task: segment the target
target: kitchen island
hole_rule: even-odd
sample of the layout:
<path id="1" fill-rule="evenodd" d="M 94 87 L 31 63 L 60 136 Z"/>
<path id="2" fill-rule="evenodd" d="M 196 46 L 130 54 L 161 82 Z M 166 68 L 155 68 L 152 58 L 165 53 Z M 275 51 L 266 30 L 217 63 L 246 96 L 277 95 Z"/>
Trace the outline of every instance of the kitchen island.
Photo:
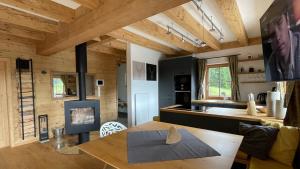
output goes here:
<path id="1" fill-rule="evenodd" d="M 263 121 L 268 121 L 282 123 L 282 120 L 278 120 L 273 117 L 267 117 L 265 113 L 258 113 L 257 116 L 252 116 L 247 114 L 246 109 L 219 108 L 214 107 L 209 109 L 205 111 L 198 110 L 195 108 L 189 109 L 183 108 L 179 105 L 170 106 L 165 108 L 160 108 L 160 121 L 170 123 L 183 125 L 187 126 L 200 128 L 217 131 L 235 134 L 238 134 L 239 124 L 241 122 L 250 124 L 261 125 Z"/>

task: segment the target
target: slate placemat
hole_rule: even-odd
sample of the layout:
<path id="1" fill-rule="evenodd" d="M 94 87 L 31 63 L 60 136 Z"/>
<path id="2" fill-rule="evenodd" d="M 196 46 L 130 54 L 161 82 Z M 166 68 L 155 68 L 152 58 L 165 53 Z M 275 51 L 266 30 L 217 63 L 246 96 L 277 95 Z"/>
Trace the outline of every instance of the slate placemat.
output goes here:
<path id="1" fill-rule="evenodd" d="M 165 130 L 155 131 L 148 131 L 128 132 L 128 163 L 135 163 L 154 162 L 158 161 L 179 160 L 197 158 L 209 157 L 216 156 L 221 156 L 218 152 L 208 145 L 184 129 L 178 129 L 182 136 L 182 140 L 178 143 L 171 145 L 166 145 L 167 132 L 169 132 Z"/>

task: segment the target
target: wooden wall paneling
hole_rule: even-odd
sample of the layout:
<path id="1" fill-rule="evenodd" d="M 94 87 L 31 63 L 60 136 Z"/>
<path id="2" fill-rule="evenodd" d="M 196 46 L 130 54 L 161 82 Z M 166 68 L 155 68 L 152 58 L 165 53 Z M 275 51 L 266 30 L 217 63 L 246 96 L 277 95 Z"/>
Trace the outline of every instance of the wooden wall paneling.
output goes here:
<path id="1" fill-rule="evenodd" d="M 17 109 L 18 105 L 17 98 L 17 83 L 16 78 L 15 59 L 21 56 L 25 59 L 33 58 L 35 84 L 36 104 L 36 110 L 37 116 L 41 114 L 49 114 L 49 129 L 59 126 L 64 125 L 64 102 L 68 99 L 52 99 L 51 82 L 51 72 L 75 72 L 75 49 L 68 49 L 50 56 L 48 57 L 32 54 L 26 54 L 19 48 L 12 47 L 11 50 L 4 50 L 0 48 L 0 60 L 3 58 L 8 57 L 11 62 L 11 66 L 10 75 L 12 75 L 12 82 L 11 86 L 12 100 L 11 104 L 12 108 L 11 115 L 11 129 L 12 146 L 16 146 L 32 142 L 37 140 L 37 138 L 28 139 L 23 141 L 20 136 L 20 126 L 18 126 L 19 121 Z M 117 90 L 116 86 L 118 57 L 115 57 L 111 55 L 97 53 L 97 52 L 88 51 L 88 72 L 96 75 L 96 79 L 104 79 L 106 85 L 101 90 L 100 105 L 101 103 L 101 123 L 117 119 Z M 42 70 L 47 71 L 46 75 L 41 73 Z M 90 98 L 99 99 L 95 97 L 88 97 Z"/>
<path id="2" fill-rule="evenodd" d="M 6 80 L 7 82 L 6 71 L 6 63 L 2 61 L 0 61 L 0 102 L 0 148 L 6 147 L 10 145 L 10 137 L 8 137 L 10 132 L 9 127 L 9 117 L 8 110 L 9 112 L 8 105 L 7 87 Z"/>

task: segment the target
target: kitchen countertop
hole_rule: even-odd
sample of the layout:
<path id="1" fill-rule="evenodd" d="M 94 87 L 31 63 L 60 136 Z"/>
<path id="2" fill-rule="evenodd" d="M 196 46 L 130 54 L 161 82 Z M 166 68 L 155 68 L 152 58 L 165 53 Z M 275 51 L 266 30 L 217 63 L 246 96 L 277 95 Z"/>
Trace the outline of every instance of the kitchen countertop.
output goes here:
<path id="1" fill-rule="evenodd" d="M 161 112 L 168 112 L 177 113 L 194 115 L 205 116 L 221 118 L 235 119 L 238 120 L 253 121 L 258 122 L 267 121 L 274 122 L 283 123 L 283 120 L 274 119 L 276 118 L 274 117 L 267 117 L 266 113 L 257 113 L 257 115 L 255 116 L 249 115 L 247 114 L 246 109 L 240 109 L 224 108 L 220 108 L 216 107 L 210 108 L 209 109 L 205 111 L 188 109 L 185 108 L 181 108 L 180 105 L 175 105 L 171 106 L 163 108 L 160 109 Z"/>

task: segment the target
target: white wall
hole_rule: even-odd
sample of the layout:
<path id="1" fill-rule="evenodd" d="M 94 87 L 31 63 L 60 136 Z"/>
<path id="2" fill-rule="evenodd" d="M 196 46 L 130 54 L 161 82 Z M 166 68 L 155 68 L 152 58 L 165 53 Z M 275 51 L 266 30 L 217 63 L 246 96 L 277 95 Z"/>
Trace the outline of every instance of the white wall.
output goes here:
<path id="1" fill-rule="evenodd" d="M 153 116 L 157 116 L 159 114 L 158 95 L 158 62 L 162 55 L 161 53 L 138 45 L 132 44 L 128 44 L 127 51 L 127 90 L 128 112 L 128 122 L 129 126 L 133 126 L 139 124 L 152 120 Z M 133 72 L 132 65 L 133 61 L 141 62 L 146 63 L 157 65 L 157 81 L 133 80 Z"/>
<path id="2" fill-rule="evenodd" d="M 252 45 L 254 46 L 250 46 L 244 47 L 231 49 L 216 51 L 209 52 L 196 54 L 193 56 L 200 58 L 211 58 L 225 56 L 234 55 L 238 55 L 239 59 L 247 59 L 249 55 L 250 55 L 255 58 L 260 57 L 258 56 L 263 54 L 261 45 Z M 251 92 L 255 94 L 255 98 L 258 93 L 265 92 L 272 89 L 272 87 L 276 87 L 274 83 L 240 83 L 241 100 L 245 102 L 248 98 L 247 95 Z M 255 71 L 259 69 L 264 70 L 264 64 L 263 60 L 257 60 L 259 61 L 244 62 L 240 62 L 239 65 L 239 70 L 240 72 L 242 66 L 246 72 L 248 71 L 249 67 L 254 67 Z M 263 74 L 243 75 L 245 74 L 239 75 L 239 80 L 240 82 L 249 80 L 250 81 L 254 81 L 265 80 L 264 72 Z M 210 59 L 208 60 L 208 64 L 215 64 L 228 63 L 228 60 L 223 58 L 219 58 L 215 59 Z"/>

